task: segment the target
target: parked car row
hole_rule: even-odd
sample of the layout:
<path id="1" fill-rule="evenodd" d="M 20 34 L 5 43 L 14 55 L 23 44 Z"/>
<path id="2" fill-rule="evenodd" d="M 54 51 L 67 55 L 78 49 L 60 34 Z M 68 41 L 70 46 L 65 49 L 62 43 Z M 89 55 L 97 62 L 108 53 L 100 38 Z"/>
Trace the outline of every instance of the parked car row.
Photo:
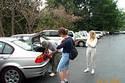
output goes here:
<path id="1" fill-rule="evenodd" d="M 80 32 L 75 32 L 76 37 L 75 35 L 76 46 L 80 46 L 81 47 L 86 46 L 87 36 L 88 38 L 88 32 L 86 31 L 78 31 Z M 95 31 L 97 39 L 98 38 L 99 39 L 104 36 L 110 33 L 106 31 Z"/>
<path id="2" fill-rule="evenodd" d="M 86 31 L 82 31 L 76 32 L 74 33 L 73 31 L 69 30 L 68 33 L 68 35 L 72 37 L 75 42 L 76 46 L 80 46 L 81 47 L 85 46 L 88 35 L 88 32 Z M 61 40 L 62 40 L 60 36 L 59 38 L 58 31 L 59 30 L 44 30 L 40 33 L 43 35 L 52 40 L 57 41 L 58 44 L 60 44 Z M 105 35 L 110 33 L 109 32 L 103 31 L 95 31 L 96 33 L 96 37 L 99 39 Z"/>

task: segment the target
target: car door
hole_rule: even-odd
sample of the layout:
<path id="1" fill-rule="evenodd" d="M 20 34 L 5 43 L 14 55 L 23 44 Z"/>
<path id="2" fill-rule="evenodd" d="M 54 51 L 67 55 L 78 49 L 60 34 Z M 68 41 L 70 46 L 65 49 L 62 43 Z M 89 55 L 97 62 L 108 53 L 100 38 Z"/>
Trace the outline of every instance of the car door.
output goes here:
<path id="1" fill-rule="evenodd" d="M 1 42 L 0 40 L 0 69 L 4 63 L 5 62 L 6 62 L 10 55 L 13 53 L 14 49 L 12 46 L 4 42 Z"/>

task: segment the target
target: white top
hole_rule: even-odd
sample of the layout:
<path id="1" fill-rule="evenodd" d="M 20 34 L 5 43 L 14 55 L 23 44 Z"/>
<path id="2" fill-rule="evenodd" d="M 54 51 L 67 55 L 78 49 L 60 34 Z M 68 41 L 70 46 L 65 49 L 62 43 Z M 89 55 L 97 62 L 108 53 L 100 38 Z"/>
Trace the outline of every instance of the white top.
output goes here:
<path id="1" fill-rule="evenodd" d="M 96 47 L 97 43 L 97 38 L 93 39 L 95 40 L 90 40 L 89 36 L 86 43 L 86 47 L 87 46 L 94 48 Z"/>

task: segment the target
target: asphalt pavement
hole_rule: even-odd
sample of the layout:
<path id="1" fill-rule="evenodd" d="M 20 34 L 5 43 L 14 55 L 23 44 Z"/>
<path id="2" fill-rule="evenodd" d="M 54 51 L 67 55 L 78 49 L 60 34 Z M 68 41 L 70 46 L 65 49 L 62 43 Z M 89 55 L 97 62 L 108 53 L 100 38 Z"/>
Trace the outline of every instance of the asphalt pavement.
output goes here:
<path id="1" fill-rule="evenodd" d="M 79 54 L 77 58 L 73 61 L 71 61 L 70 70 L 70 77 L 69 79 L 70 83 L 125 83 L 125 34 L 122 34 L 118 35 L 112 35 L 106 36 L 98 40 L 97 50 L 96 57 L 96 68 L 95 75 L 91 75 L 90 72 L 86 73 L 83 72 L 86 67 L 86 56 L 85 58 L 86 48 L 84 47 L 77 47 Z M 54 77 L 45 76 L 37 77 L 38 78 L 33 78 L 26 80 L 26 83 L 60 83 L 58 75 Z"/>

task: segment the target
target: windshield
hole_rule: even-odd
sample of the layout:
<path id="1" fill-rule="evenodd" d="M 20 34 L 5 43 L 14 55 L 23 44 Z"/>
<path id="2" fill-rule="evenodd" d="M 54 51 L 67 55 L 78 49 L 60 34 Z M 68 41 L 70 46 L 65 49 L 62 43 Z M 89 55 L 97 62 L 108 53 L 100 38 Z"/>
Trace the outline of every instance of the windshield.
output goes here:
<path id="1" fill-rule="evenodd" d="M 32 50 L 32 46 L 30 45 L 28 45 L 28 43 L 18 40 L 13 41 L 14 44 L 24 49 L 24 50 L 31 51 Z"/>

